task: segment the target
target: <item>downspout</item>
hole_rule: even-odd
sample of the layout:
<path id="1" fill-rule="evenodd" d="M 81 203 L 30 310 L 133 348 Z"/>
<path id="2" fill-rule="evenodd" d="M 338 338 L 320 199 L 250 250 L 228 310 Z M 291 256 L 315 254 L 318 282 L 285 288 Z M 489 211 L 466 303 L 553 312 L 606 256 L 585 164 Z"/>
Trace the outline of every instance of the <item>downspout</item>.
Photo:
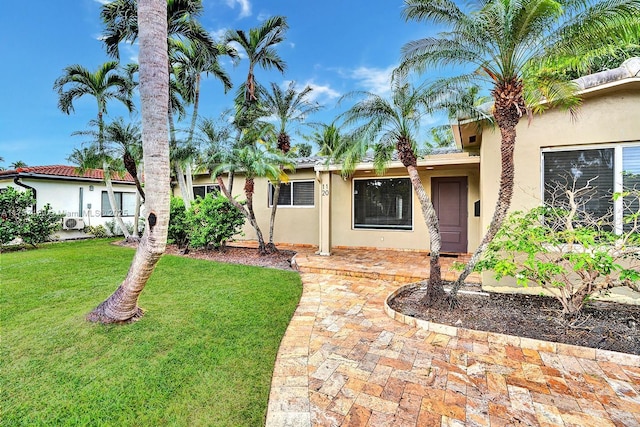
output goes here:
<path id="1" fill-rule="evenodd" d="M 36 203 L 33 205 L 32 209 L 34 214 L 37 213 L 37 193 L 36 189 L 18 181 L 19 180 L 19 176 L 15 176 L 17 177 L 14 177 L 13 182 L 17 185 L 32 191 L 33 198 L 36 199 Z"/>

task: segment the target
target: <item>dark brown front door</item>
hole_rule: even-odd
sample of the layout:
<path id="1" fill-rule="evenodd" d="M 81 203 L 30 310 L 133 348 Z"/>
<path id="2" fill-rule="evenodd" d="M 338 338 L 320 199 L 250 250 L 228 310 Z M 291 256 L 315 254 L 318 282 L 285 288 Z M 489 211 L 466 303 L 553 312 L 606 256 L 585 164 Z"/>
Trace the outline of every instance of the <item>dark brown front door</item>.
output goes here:
<path id="1" fill-rule="evenodd" d="M 432 200 L 438 217 L 442 239 L 442 252 L 457 252 L 455 253 L 467 252 L 467 177 L 444 177 L 440 178 L 432 178 L 431 182 L 432 186 Z"/>

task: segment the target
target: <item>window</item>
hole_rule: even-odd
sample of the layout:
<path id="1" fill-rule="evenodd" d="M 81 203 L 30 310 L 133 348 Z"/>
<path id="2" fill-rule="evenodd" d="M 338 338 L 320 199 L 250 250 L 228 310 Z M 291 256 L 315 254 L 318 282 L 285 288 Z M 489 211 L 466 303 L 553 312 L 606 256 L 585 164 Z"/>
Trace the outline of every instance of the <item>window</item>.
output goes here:
<path id="1" fill-rule="evenodd" d="M 216 195 L 221 192 L 220 191 L 220 186 L 218 184 L 214 184 L 210 185 L 203 185 L 193 186 L 193 192 L 194 198 L 199 197 L 204 198 L 207 194 L 211 194 L 212 192 L 215 196 Z"/>
<path id="2" fill-rule="evenodd" d="M 312 207 L 314 206 L 315 197 L 314 192 L 314 181 L 292 181 L 288 183 L 281 183 L 280 192 L 278 198 L 278 206 L 289 206 Z M 273 199 L 275 192 L 275 187 L 269 182 L 269 207 L 273 206 Z"/>
<path id="3" fill-rule="evenodd" d="M 136 199 L 136 193 L 122 192 L 114 192 L 117 208 L 120 213 L 120 216 L 125 217 L 131 217 L 135 215 Z M 110 204 L 107 191 L 102 191 L 101 215 L 104 217 L 113 217 L 114 213 Z"/>
<path id="4" fill-rule="evenodd" d="M 633 188 L 640 189 L 640 145 L 630 144 L 618 144 L 614 147 L 569 149 L 563 151 L 551 150 L 542 152 L 543 166 L 544 202 L 552 204 L 567 203 L 568 200 L 562 189 L 572 185 L 575 180 L 575 188 L 581 188 L 588 184 L 594 189 L 585 205 L 587 211 L 595 218 L 601 218 L 613 224 L 615 230 L 619 231 L 629 226 L 623 226 L 622 218 L 631 212 L 634 207 L 630 205 L 629 200 L 619 199 L 614 202 L 612 198 L 613 193 Z"/>
<path id="5" fill-rule="evenodd" d="M 354 189 L 353 203 L 354 215 L 354 229 L 379 229 L 412 230 L 412 187 L 409 178 L 387 178 L 385 179 L 359 179 L 353 181 Z"/>

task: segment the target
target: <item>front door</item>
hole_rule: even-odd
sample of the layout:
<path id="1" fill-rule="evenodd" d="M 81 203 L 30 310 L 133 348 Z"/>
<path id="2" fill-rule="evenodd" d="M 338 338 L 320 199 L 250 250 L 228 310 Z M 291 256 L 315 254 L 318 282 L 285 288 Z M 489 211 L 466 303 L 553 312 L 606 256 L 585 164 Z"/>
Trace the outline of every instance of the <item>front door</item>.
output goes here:
<path id="1" fill-rule="evenodd" d="M 446 252 L 463 253 L 467 252 L 467 177 L 442 177 L 440 178 L 432 178 L 431 182 L 432 188 L 432 200 L 438 217 L 442 239 L 442 246 L 441 251 Z"/>

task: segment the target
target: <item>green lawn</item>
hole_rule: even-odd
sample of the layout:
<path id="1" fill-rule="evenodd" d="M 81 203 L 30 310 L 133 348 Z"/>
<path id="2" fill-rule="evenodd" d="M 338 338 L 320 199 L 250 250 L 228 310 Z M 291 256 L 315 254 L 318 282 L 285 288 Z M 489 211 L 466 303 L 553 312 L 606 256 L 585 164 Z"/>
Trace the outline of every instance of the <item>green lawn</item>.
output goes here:
<path id="1" fill-rule="evenodd" d="M 140 299 L 140 305 L 147 312 L 140 321 L 130 325 L 108 326 L 87 323 L 83 317 L 116 288 L 125 275 L 134 250 L 111 245 L 106 239 L 46 245 L 36 250 L 0 254 L 0 390 L 1 402 L 0 425 L 101 426 L 199 426 L 258 426 L 264 424 L 273 365 L 279 344 L 301 294 L 301 280 L 295 272 L 215 263 L 164 255 Z"/>

